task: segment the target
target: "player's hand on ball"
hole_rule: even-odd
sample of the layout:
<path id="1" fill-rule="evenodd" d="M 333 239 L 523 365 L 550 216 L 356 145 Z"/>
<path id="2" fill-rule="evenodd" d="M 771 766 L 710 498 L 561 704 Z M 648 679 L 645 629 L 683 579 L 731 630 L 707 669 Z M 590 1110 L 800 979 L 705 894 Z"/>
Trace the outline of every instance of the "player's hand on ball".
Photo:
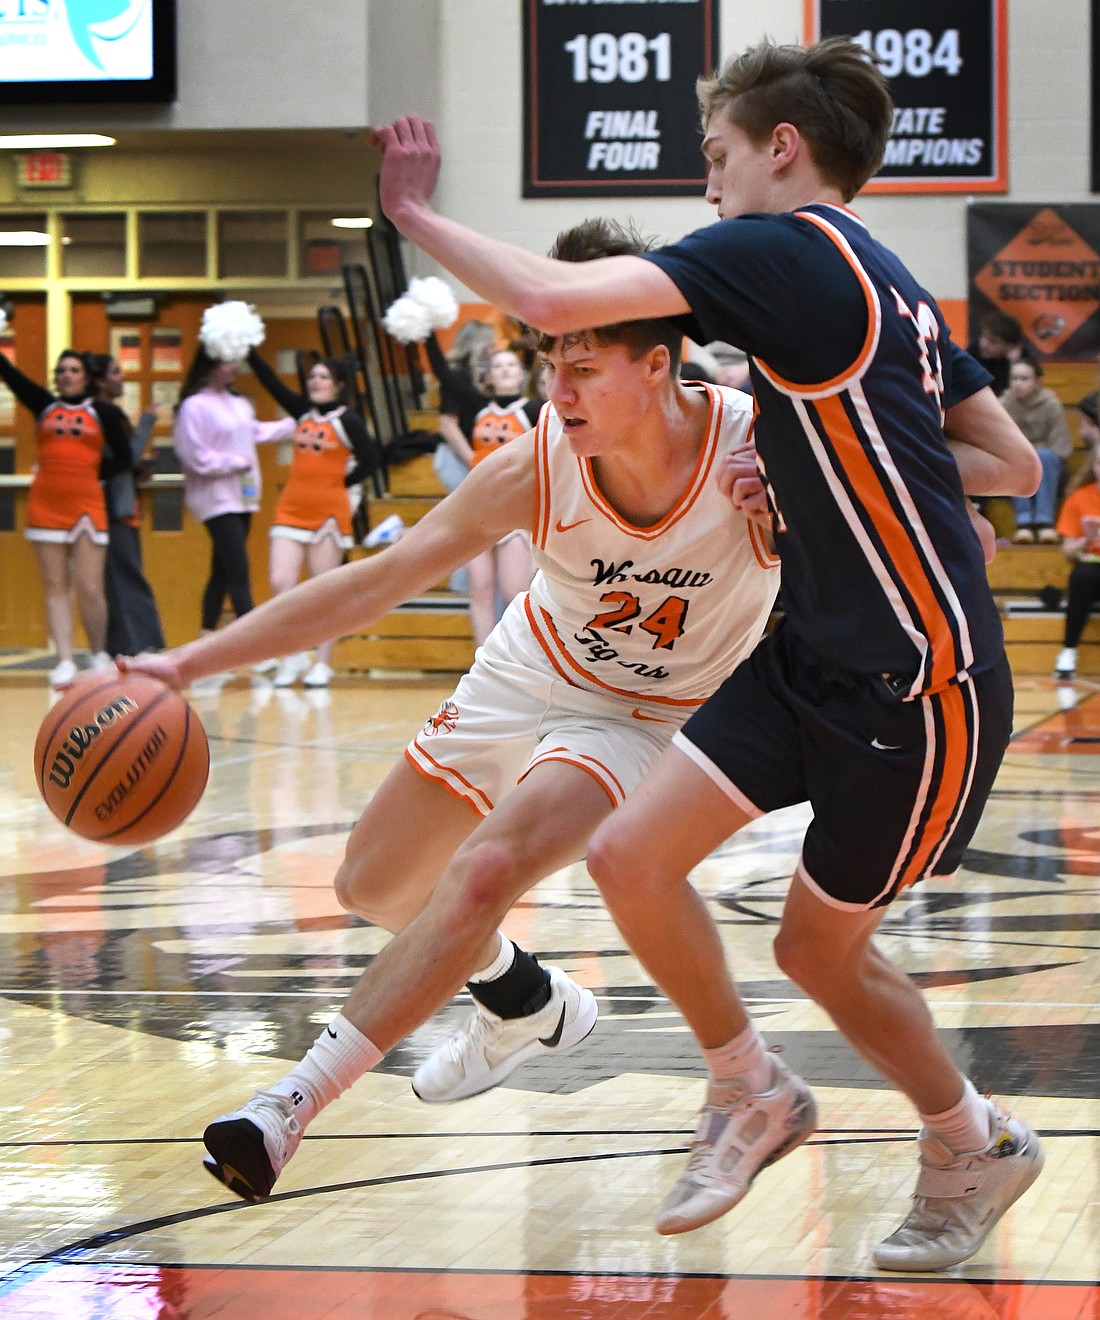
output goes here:
<path id="1" fill-rule="evenodd" d="M 142 654 L 135 657 L 120 656 L 116 658 L 116 666 L 121 674 L 143 674 L 153 678 L 178 691 L 184 687 L 186 683 L 172 651 L 155 654 Z"/>

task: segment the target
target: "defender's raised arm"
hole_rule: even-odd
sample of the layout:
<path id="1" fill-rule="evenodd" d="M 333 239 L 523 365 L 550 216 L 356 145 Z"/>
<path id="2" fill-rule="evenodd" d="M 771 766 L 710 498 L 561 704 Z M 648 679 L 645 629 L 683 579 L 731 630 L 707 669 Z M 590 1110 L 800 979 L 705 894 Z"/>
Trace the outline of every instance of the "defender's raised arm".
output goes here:
<path id="1" fill-rule="evenodd" d="M 432 121 L 409 115 L 377 130 L 372 139 L 384 154 L 379 189 L 383 210 L 399 231 L 489 303 L 551 334 L 636 319 L 666 317 L 688 312 L 689 305 L 668 275 L 650 263 L 635 256 L 616 256 L 578 263 L 555 260 L 480 234 L 439 214 L 430 204 L 440 169 L 440 152 Z"/>

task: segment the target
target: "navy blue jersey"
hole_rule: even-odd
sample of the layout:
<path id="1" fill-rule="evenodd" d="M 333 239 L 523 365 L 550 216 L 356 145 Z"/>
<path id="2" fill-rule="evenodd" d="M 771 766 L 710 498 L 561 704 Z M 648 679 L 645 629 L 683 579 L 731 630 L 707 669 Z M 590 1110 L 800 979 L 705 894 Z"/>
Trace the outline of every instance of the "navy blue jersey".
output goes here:
<path id="1" fill-rule="evenodd" d="M 872 238 L 858 217 L 841 206 L 813 204 L 791 214 L 746 216 L 719 222 L 646 256 L 668 273 L 693 309 L 684 330 L 696 341 L 726 340 L 748 352 L 758 410 L 755 437 L 783 567 L 782 601 L 789 623 L 812 649 L 833 663 L 861 673 L 890 675 L 890 687 L 900 697 L 933 691 L 994 665 L 1003 650 L 1003 632 L 987 581 L 982 549 L 968 518 L 959 472 L 943 435 L 944 409 L 988 385 L 990 375 L 952 341 L 936 303 L 893 254 Z"/>

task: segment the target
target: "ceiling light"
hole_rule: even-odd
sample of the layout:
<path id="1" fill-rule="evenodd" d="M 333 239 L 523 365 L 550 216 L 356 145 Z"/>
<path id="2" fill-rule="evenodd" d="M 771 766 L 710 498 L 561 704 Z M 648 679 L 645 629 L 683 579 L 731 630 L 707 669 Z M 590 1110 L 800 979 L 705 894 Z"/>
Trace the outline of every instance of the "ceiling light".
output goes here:
<path id="1" fill-rule="evenodd" d="M 45 133 L 41 134 L 24 134 L 0 135 L 0 149 L 25 150 L 45 150 L 84 147 L 98 147 L 115 145 L 117 139 L 105 135 L 93 133 Z"/>
<path id="2" fill-rule="evenodd" d="M 50 237 L 44 232 L 22 230 L 24 231 L 0 231 L 0 247 L 33 247 L 48 246 Z"/>
<path id="3" fill-rule="evenodd" d="M 341 217 L 334 218 L 331 222 L 334 227 L 349 229 L 364 229 L 372 227 L 374 222 L 372 217 Z"/>

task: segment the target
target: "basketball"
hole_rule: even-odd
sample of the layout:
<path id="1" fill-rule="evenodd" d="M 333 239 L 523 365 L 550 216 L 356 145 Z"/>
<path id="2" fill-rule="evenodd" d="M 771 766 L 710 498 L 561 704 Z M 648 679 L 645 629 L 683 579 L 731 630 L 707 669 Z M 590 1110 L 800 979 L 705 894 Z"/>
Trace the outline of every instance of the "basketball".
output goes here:
<path id="1" fill-rule="evenodd" d="M 101 672 L 82 675 L 47 714 L 37 735 L 34 756 L 36 782 L 47 807 L 60 822 L 85 839 L 112 845 L 145 844 L 166 835 L 188 816 L 204 792 L 209 772 L 209 748 L 203 725 L 184 699 L 174 690 L 147 675 Z"/>

